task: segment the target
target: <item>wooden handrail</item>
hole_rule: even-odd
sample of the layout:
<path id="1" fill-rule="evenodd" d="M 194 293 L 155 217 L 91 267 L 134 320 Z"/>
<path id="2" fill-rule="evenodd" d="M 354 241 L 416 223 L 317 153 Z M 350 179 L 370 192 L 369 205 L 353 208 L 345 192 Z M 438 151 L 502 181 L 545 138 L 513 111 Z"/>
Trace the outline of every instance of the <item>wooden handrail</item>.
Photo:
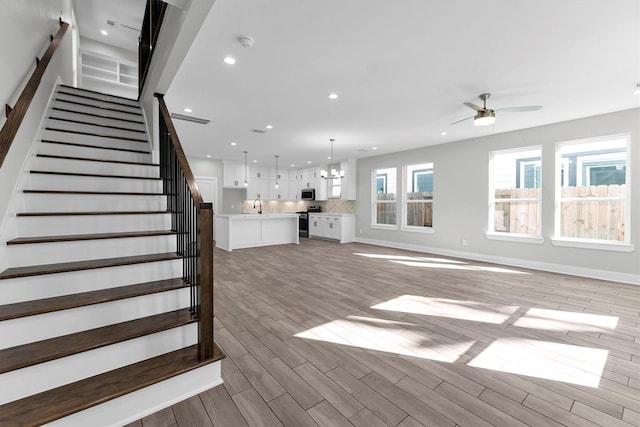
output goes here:
<path id="1" fill-rule="evenodd" d="M 164 94 L 154 93 L 154 97 L 158 98 L 161 113 L 168 129 L 179 162 L 190 190 L 194 202 L 197 206 L 202 203 L 204 203 L 202 196 L 196 184 L 195 179 L 189 165 L 171 118 L 165 102 L 164 101 Z"/>
<path id="2" fill-rule="evenodd" d="M 64 22 L 59 18 L 60 26 L 58 31 L 51 41 L 42 59 L 35 58 L 37 65 L 34 71 L 13 108 L 6 106 L 7 115 L 7 119 L 0 131 L 0 167 L 1 167 L 7 155 L 20 126 L 33 99 L 48 65 L 52 57 L 68 27 L 68 23 Z"/>
<path id="3" fill-rule="evenodd" d="M 159 122 L 160 136 L 158 143 L 160 153 L 161 175 L 164 185 L 164 190 L 168 195 L 168 207 L 172 214 L 172 227 L 177 233 L 177 251 L 183 258 L 183 278 L 191 287 L 191 311 L 198 319 L 198 340 L 200 361 L 213 358 L 215 348 L 213 339 L 214 297 L 213 290 L 214 276 L 213 253 L 214 249 L 213 234 L 213 203 L 205 203 L 196 182 L 179 139 L 162 94 L 154 93 L 158 99 L 161 118 Z"/>

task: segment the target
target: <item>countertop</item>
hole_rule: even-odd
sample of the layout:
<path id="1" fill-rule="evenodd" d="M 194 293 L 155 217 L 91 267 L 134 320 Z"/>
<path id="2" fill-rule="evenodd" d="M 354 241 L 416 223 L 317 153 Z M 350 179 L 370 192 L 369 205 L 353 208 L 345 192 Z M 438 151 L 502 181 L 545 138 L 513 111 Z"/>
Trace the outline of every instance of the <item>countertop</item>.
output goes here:
<path id="1" fill-rule="evenodd" d="M 216 214 L 216 218 L 221 218 L 249 220 L 253 220 L 275 218 L 298 218 L 298 215 L 294 213 L 278 213 L 256 214 L 251 213 L 247 214 Z"/>

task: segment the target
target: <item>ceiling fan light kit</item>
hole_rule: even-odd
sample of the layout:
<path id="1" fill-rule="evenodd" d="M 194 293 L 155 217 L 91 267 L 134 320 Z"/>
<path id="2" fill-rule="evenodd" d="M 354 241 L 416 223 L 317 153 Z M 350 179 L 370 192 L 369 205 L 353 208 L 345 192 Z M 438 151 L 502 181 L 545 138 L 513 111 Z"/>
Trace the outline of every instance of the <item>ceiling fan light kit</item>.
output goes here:
<path id="1" fill-rule="evenodd" d="M 483 126 L 490 125 L 495 123 L 495 114 L 493 110 L 485 110 L 487 111 L 482 111 L 477 113 L 474 117 L 474 125 L 477 126 Z"/>
<path id="2" fill-rule="evenodd" d="M 490 125 L 495 123 L 495 111 L 506 112 L 520 112 L 535 111 L 541 109 L 541 106 L 524 106 L 504 108 L 494 110 L 486 107 L 487 100 L 492 95 L 489 93 L 483 93 L 477 97 L 484 102 L 482 107 L 470 102 L 465 102 L 462 104 L 478 112 L 475 116 L 468 117 L 451 123 L 452 125 L 474 118 L 474 126 L 483 126 Z"/>

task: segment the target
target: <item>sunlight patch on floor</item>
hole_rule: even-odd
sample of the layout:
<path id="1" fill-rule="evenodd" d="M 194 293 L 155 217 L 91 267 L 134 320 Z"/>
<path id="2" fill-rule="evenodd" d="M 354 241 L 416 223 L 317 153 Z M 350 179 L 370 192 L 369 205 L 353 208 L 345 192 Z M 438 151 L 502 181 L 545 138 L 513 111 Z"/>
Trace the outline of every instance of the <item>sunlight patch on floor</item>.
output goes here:
<path id="1" fill-rule="evenodd" d="M 599 332 L 614 331 L 618 322 L 618 317 L 602 315 L 535 308 L 531 308 L 520 318 L 514 324 L 514 326 L 537 329 L 567 331 L 579 331 L 586 332 L 588 331 Z"/>
<path id="2" fill-rule="evenodd" d="M 348 316 L 347 318 L 332 321 L 294 335 L 299 338 L 322 341 L 365 349 L 409 356 L 450 363 L 457 361 L 476 341 L 443 343 L 434 340 L 431 336 L 431 332 L 420 325 L 404 322 L 399 322 L 375 318 L 356 316 Z"/>
<path id="3" fill-rule="evenodd" d="M 608 355 L 607 350 L 550 342 L 519 338 L 500 338 L 493 342 L 481 353 L 469 362 L 469 366 L 551 380 L 592 387 L 598 387 Z"/>
<path id="4" fill-rule="evenodd" d="M 410 295 L 403 295 L 401 296 L 373 306 L 370 308 L 390 311 L 442 317 L 471 321 L 498 324 L 505 322 L 519 307 L 517 306 L 506 306 L 487 304 L 478 302 L 426 297 Z"/>
<path id="5" fill-rule="evenodd" d="M 475 271 L 484 271 L 498 273 L 523 274 L 531 274 L 529 273 L 510 269 L 499 267 L 478 266 L 468 265 L 457 265 L 411 261 L 390 260 L 392 262 L 413 267 L 442 269 L 458 270 Z"/>

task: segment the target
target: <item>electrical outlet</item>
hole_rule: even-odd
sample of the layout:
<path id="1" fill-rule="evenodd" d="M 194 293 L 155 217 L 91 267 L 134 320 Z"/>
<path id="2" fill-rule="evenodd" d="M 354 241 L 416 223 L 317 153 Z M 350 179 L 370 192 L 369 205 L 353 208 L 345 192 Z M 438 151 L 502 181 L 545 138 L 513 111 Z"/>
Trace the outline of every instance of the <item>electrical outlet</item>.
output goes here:
<path id="1" fill-rule="evenodd" d="M 467 239 L 464 239 L 464 237 L 461 241 L 462 246 L 467 246 L 468 244 L 468 243 Z"/>

